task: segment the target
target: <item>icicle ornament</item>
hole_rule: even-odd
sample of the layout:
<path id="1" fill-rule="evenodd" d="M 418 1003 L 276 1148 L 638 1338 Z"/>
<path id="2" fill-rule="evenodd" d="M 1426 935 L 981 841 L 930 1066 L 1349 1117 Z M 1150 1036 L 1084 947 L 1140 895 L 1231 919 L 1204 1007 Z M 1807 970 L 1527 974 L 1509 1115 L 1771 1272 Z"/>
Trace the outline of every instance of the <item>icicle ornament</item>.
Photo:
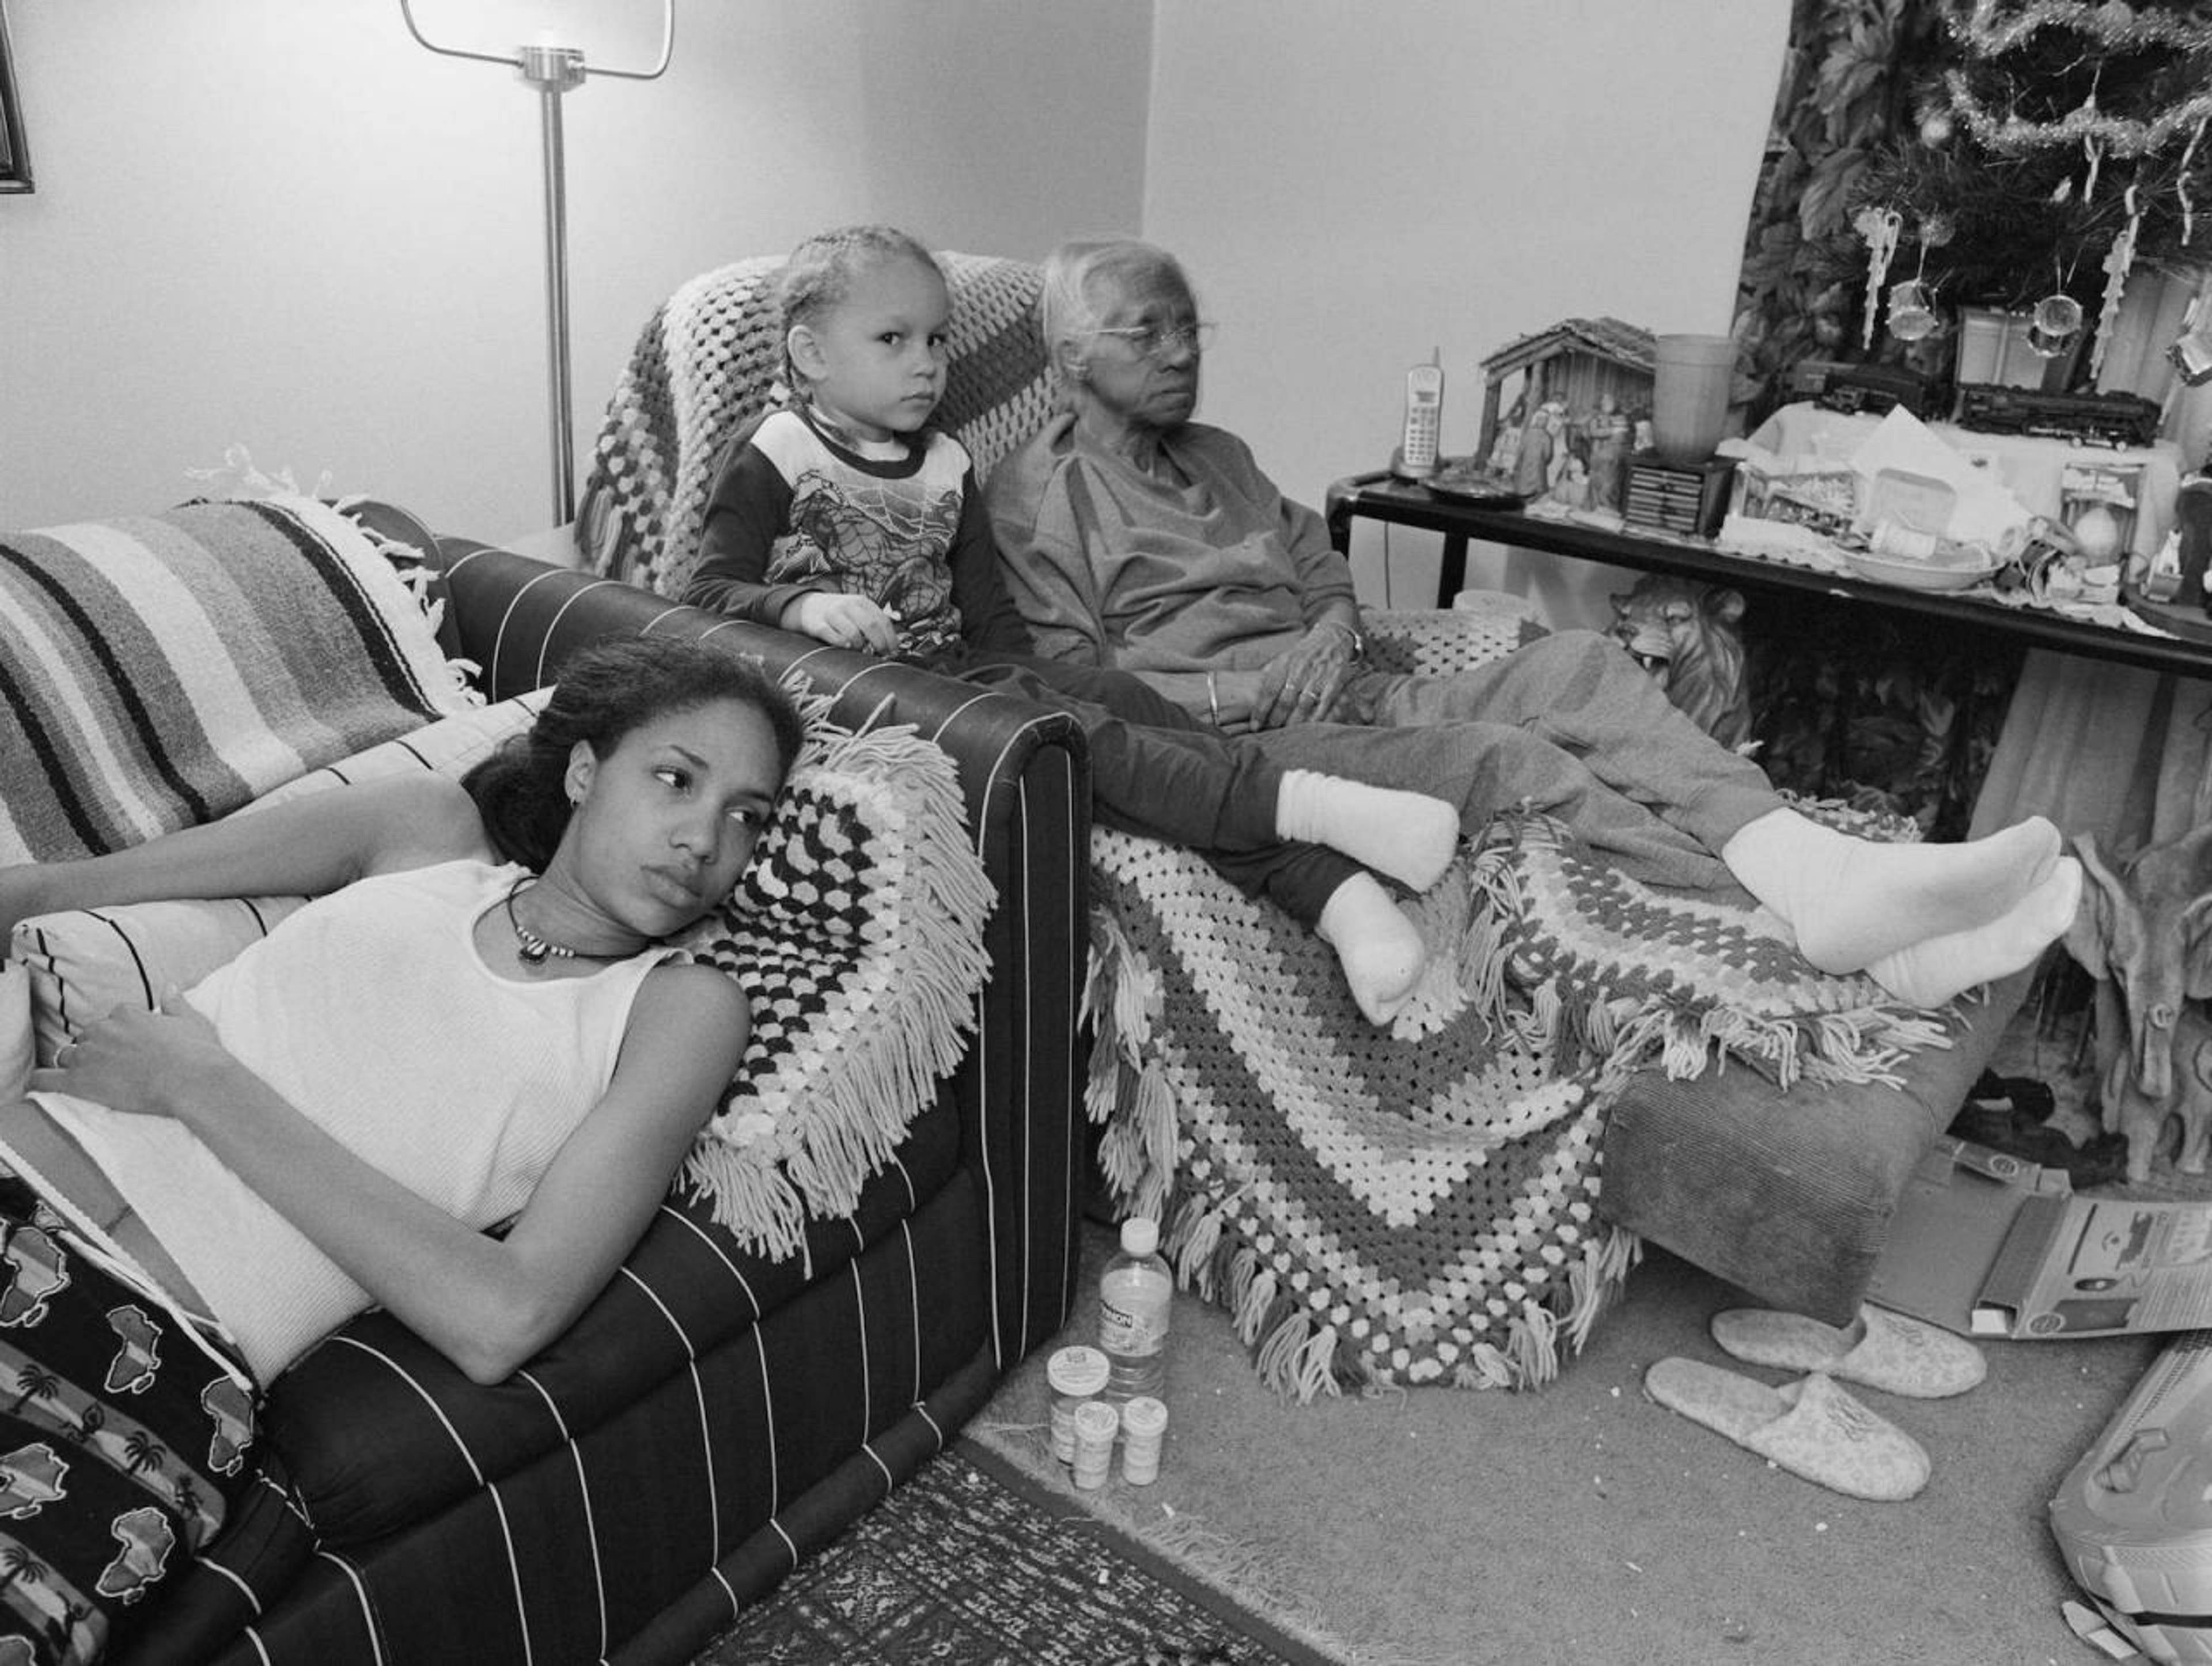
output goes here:
<path id="1" fill-rule="evenodd" d="M 1871 350 L 1881 307 L 1882 289 L 1902 232 L 1902 214 L 1896 210 L 1868 206 L 1855 216 L 1854 227 L 1869 245 L 1869 274 L 1864 310 L 1863 348 Z"/>

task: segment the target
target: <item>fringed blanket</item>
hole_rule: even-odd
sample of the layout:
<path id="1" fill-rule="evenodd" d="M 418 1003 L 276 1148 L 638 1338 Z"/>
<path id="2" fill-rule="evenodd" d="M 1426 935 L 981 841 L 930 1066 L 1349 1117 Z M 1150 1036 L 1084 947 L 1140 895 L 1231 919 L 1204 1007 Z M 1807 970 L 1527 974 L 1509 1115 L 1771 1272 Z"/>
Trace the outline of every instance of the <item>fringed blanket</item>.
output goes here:
<path id="1" fill-rule="evenodd" d="M 880 1169 L 958 1059 L 988 968 L 981 933 L 996 897 L 968 837 L 955 769 L 945 753 L 905 727 L 848 733 L 817 721 L 761 849 L 731 901 L 686 938 L 685 947 L 740 980 L 752 1000 L 750 1043 L 720 1110 L 693 1150 L 681 1179 L 748 1248 L 771 1257 L 803 1250 L 805 1221 L 849 1214 L 866 1181 Z"/>
<path id="2" fill-rule="evenodd" d="M 1510 824 L 1466 852 L 1416 909 L 1433 959 L 1411 1009 L 1386 1033 L 1359 1018 L 1328 949 L 1270 906 L 1243 897 L 1183 853 L 1110 831 L 1094 835 L 1091 1116 L 1104 1124 L 1101 1160 L 1121 1206 L 1164 1218 L 1166 1251 L 1185 1284 L 1227 1308 L 1267 1382 L 1304 1398 L 1356 1383 L 1538 1386 L 1579 1346 L 1638 1253 L 1635 1239 L 1599 1219 L 1600 1145 L 1605 1117 L 1633 1071 L 1650 1065 L 1691 1075 L 1718 1059 L 1739 1061 L 1783 1079 L 1881 1079 L 1905 1049 L 1942 1042 L 1941 1027 L 1891 1004 L 1865 979 L 1823 977 L 1799 961 L 1777 920 L 1743 900 L 1653 891 L 1575 854 L 1548 826 Z"/>
<path id="3" fill-rule="evenodd" d="M 0 863 L 58 860 L 108 851 L 228 812 L 278 784 L 473 703 L 456 670 L 444 660 L 421 605 L 370 539 L 339 511 L 309 498 L 191 504 L 155 515 L 0 535 Z"/>

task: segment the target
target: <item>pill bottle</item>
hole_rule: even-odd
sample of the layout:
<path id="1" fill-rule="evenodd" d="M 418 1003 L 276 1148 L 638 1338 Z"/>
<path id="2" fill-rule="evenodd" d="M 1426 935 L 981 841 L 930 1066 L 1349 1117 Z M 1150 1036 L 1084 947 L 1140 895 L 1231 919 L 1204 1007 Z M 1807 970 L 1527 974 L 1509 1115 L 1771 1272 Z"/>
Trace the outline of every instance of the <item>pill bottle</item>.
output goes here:
<path id="1" fill-rule="evenodd" d="M 1077 1345 L 1062 1347 L 1051 1354 L 1047 1365 L 1050 1420 L 1050 1441 L 1054 1456 L 1064 1464 L 1073 1462 L 1075 1445 L 1074 1414 L 1079 1405 L 1100 1395 L 1106 1386 L 1110 1365 L 1103 1353 L 1093 1347 Z"/>
<path id="2" fill-rule="evenodd" d="M 1092 1489 L 1104 1485 L 1110 1470 L 1120 1420 L 1117 1408 L 1105 1401 L 1093 1398 L 1077 1405 L 1073 1415 L 1075 1438 L 1072 1481 L 1078 1488 Z"/>
<path id="3" fill-rule="evenodd" d="M 1152 1396 L 1140 1395 L 1130 1399 L 1121 1409 L 1123 1479 L 1133 1485 L 1148 1485 L 1157 1479 L 1164 1437 L 1168 1420 L 1168 1408 L 1163 1402 Z"/>

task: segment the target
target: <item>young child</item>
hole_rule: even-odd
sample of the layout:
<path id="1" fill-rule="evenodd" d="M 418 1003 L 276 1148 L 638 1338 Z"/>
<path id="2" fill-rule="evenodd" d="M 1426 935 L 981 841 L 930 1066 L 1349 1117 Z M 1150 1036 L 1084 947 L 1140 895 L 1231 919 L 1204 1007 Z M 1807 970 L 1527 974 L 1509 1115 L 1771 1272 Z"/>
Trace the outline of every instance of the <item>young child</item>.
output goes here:
<path id="1" fill-rule="evenodd" d="M 1456 809 L 1439 800 L 1273 764 L 1250 745 L 1210 732 L 1133 677 L 1037 659 L 998 575 L 998 556 L 967 454 L 954 439 L 926 427 L 944 391 L 951 296 L 940 270 L 924 244 L 889 227 L 855 227 L 811 237 L 794 252 L 780 280 L 788 402 L 737 435 L 713 489 L 687 602 L 1023 695 L 1076 715 L 1090 737 L 1095 806 L 1106 824 L 1195 848 L 1247 894 L 1267 896 L 1332 945 L 1361 1012 L 1383 1024 L 1412 991 L 1425 963 L 1421 940 L 1375 874 L 1425 891 L 1447 866 L 1460 833 Z"/>

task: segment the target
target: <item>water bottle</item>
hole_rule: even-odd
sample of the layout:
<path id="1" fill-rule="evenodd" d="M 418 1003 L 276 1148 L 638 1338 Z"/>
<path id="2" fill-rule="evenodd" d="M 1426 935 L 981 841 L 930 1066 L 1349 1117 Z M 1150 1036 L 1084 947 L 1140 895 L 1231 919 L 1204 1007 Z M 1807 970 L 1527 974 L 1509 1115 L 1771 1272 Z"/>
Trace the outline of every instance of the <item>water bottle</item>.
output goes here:
<path id="1" fill-rule="evenodd" d="M 1164 1386 L 1165 1347 L 1170 1324 L 1173 1279 L 1166 1262 L 1158 1254 L 1158 1228 L 1157 1220 L 1139 1215 L 1121 1225 L 1119 1253 L 1109 1262 L 1101 1279 L 1100 1349 L 1108 1356 L 1109 1373 L 1104 1398 L 1116 1404 L 1139 1395 L 1161 1398 Z"/>

